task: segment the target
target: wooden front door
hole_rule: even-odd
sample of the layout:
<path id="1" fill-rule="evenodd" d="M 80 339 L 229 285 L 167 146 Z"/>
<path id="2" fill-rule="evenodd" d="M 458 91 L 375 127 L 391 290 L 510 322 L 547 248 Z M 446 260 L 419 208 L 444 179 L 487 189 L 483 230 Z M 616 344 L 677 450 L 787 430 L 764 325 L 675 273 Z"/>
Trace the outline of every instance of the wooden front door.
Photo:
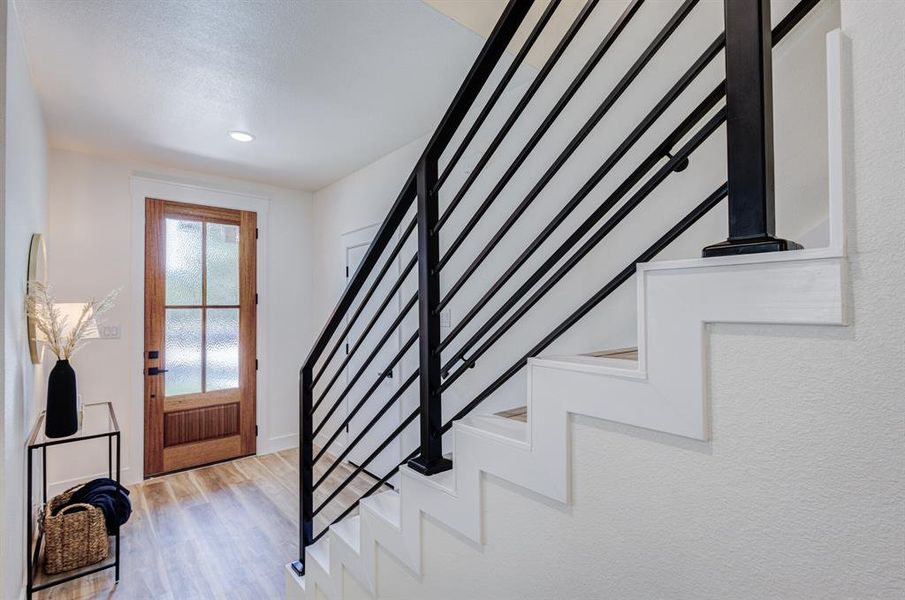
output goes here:
<path id="1" fill-rule="evenodd" d="M 146 477 L 255 453 L 256 438 L 256 213 L 186 204 L 147 198 L 145 242 L 145 471 Z"/>

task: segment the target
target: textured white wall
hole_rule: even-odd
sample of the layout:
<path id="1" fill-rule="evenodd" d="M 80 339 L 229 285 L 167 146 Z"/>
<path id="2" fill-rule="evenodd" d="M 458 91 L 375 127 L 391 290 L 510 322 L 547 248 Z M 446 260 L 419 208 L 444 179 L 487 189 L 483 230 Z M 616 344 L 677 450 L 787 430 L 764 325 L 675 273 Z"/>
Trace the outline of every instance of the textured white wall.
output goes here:
<path id="1" fill-rule="evenodd" d="M 11 542 L 0 545 L 0 598 L 18 598 L 24 581 L 25 569 L 22 554 L 25 536 L 26 501 L 24 496 L 25 478 L 25 440 L 36 412 L 35 399 L 43 393 L 44 370 L 31 364 L 27 341 L 24 301 L 27 275 L 27 262 L 31 235 L 48 231 L 47 172 L 47 150 L 45 129 L 38 100 L 31 81 L 14 5 L 4 0 L 6 18 L 2 24 L 6 61 L 2 72 L 5 128 L 3 140 L 5 147 L 3 191 L 4 209 L 2 214 L 3 244 L 3 358 L 2 447 L 2 484 L 0 488 L 0 525 L 3 539 Z"/>
<path id="2" fill-rule="evenodd" d="M 134 437 L 143 434 L 132 430 L 133 417 L 141 412 L 143 399 L 132 394 L 134 381 L 143 377 L 134 367 L 134 340 L 144 334 L 134 328 L 130 319 L 132 305 L 143 301 L 132 291 L 131 252 L 142 250 L 132 238 L 130 181 L 133 174 L 151 174 L 159 178 L 245 192 L 270 198 L 268 233 L 260 242 L 267 245 L 267 264 L 259 265 L 266 273 L 268 292 L 259 299 L 267 311 L 269 330 L 265 332 L 267 395 L 259 399 L 261 431 L 269 436 L 258 440 L 259 449 L 296 446 L 298 429 L 298 369 L 318 326 L 312 318 L 312 271 L 308 259 L 314 250 L 310 193 L 162 168 L 147 164 L 92 156 L 68 151 L 52 150 L 50 156 L 50 233 L 48 242 L 49 276 L 59 298 L 74 300 L 103 294 L 114 288 L 123 288 L 116 307 L 106 319 L 108 323 L 121 325 L 121 339 L 97 340 L 85 347 L 74 361 L 84 402 L 113 400 L 124 435 L 123 462 L 127 482 L 142 479 L 142 458 L 132 455 Z M 61 483 L 97 474 L 98 460 L 87 450 L 49 468 L 50 482 Z"/>
<path id="3" fill-rule="evenodd" d="M 846 144 L 850 205 L 847 212 L 851 295 L 851 325 L 845 328 L 714 325 L 710 335 L 712 442 L 702 443 L 579 417 L 572 425 L 573 505 L 562 507 L 529 495 L 510 485 L 488 477 L 484 490 L 485 547 L 477 549 L 429 520 L 425 526 L 424 577 L 419 583 L 383 553 L 379 562 L 381 597 L 492 600 L 531 598 L 902 598 L 905 594 L 905 405 L 905 372 L 901 369 L 905 325 L 902 229 L 905 225 L 905 82 L 900 75 L 905 56 L 905 3 L 842 0 L 842 25 L 850 40 L 851 95 L 846 111 Z M 348 598 L 364 597 L 355 582 L 347 577 Z"/>

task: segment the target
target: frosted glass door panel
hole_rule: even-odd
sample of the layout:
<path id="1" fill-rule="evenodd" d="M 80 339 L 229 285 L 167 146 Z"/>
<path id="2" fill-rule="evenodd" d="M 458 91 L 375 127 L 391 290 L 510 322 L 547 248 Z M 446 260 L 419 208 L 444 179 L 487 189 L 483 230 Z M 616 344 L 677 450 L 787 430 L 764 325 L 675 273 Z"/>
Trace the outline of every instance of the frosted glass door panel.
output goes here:
<path id="1" fill-rule="evenodd" d="M 202 309 L 167 308 L 165 325 L 166 391 L 166 396 L 203 392 L 202 355 Z"/>
<path id="2" fill-rule="evenodd" d="M 206 391 L 239 388 L 239 309 L 227 308 L 229 309 L 209 308 L 207 312 L 206 343 Z"/>
<path id="3" fill-rule="evenodd" d="M 239 227 L 234 225 L 215 223 L 206 223 L 206 239 L 207 243 L 206 254 L 207 299 L 205 304 L 212 305 L 239 305 Z"/>
<path id="4" fill-rule="evenodd" d="M 165 269 L 166 305 L 197 305 L 202 303 L 202 222 L 171 218 L 166 218 L 166 262 Z"/>

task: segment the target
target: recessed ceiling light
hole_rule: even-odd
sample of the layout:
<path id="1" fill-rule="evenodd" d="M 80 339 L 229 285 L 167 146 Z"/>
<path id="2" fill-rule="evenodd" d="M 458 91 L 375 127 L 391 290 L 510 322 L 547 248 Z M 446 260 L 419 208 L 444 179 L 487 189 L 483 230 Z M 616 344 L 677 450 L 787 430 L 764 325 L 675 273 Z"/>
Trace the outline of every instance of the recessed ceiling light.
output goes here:
<path id="1" fill-rule="evenodd" d="M 240 142 L 250 142 L 254 140 L 255 136 L 247 132 L 239 131 L 234 130 L 229 132 L 229 136 L 234 140 Z"/>

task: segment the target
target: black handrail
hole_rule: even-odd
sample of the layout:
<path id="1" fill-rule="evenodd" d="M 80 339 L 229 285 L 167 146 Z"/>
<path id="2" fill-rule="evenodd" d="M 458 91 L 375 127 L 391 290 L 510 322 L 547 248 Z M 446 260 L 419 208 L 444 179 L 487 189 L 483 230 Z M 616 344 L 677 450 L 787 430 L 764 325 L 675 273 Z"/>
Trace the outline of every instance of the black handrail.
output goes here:
<path id="1" fill-rule="evenodd" d="M 465 195 L 484 168 L 529 103 L 588 18 L 599 0 L 588 0 L 565 35 L 548 58 L 505 122 L 496 134 L 444 212 L 440 217 L 437 226 L 437 230 L 443 227 Z M 641 0 L 637 0 L 631 6 L 640 6 Z M 434 191 L 439 190 L 439 179 Z"/>
<path id="2" fill-rule="evenodd" d="M 435 191 L 440 188 L 451 173 L 503 93 L 537 40 L 562 0 L 552 0 L 540 18 L 489 98 L 455 151 L 446 164 L 435 185 Z"/>
<path id="3" fill-rule="evenodd" d="M 453 100 L 422 154 L 422 157 L 434 157 L 440 155 L 466 116 L 531 6 L 534 0 L 510 0 L 493 31 L 488 38 Z M 352 303 L 395 233 L 415 198 L 415 170 L 413 170 L 379 229 L 337 304 L 308 354 L 304 364 L 312 367 L 319 358 L 332 337 L 341 324 Z"/>
<path id="4" fill-rule="evenodd" d="M 383 222 L 323 329 L 316 339 L 300 371 L 300 466 L 299 473 L 301 494 L 300 537 L 299 560 L 292 565 L 297 574 L 304 575 L 304 550 L 313 541 L 313 394 L 314 368 L 333 336 L 338 330 L 355 300 L 415 199 L 416 171 L 413 171 Z M 510 0 L 422 154 L 422 161 L 428 159 L 435 160 L 446 148 L 455 132 L 459 128 L 531 7 L 533 0 Z"/>
<path id="5" fill-rule="evenodd" d="M 726 35 L 720 34 L 512 263 L 450 333 L 440 341 L 439 313 L 483 262 L 699 1 L 686 0 L 532 188 L 441 300 L 439 292 L 439 273 L 549 128 L 587 76 L 644 2 L 633 0 L 554 108 L 440 258 L 438 233 L 598 2 L 588 1 L 463 184 L 442 216 L 438 215 L 438 190 L 450 175 L 561 2 L 554 0 L 544 11 L 439 176 L 438 162 L 524 17 L 532 2 L 511 1 L 425 150 L 301 369 L 301 517 L 301 559 L 292 566 L 303 574 L 304 548 L 322 537 L 329 527 L 314 535 L 313 520 L 419 417 L 421 447 L 386 473 L 332 522 L 348 516 L 361 500 L 382 489 L 405 463 L 427 475 L 452 466 L 442 454 L 442 435 L 535 357 L 632 276 L 638 263 L 651 260 L 727 196 L 732 186 L 747 185 L 736 169 L 723 184 L 533 346 L 445 423 L 440 420 L 440 395 L 491 348 L 672 173 L 684 170 L 690 155 L 732 115 L 742 110 L 739 96 L 748 86 L 766 113 L 757 118 L 744 114 L 756 131 L 755 136 L 729 143 L 730 164 L 744 154 L 758 158 L 756 145 L 769 145 L 769 59 L 768 0 L 730 0 L 747 6 L 726 11 Z M 718 85 L 598 206 L 442 366 L 439 353 L 453 341 L 653 125 L 725 46 L 732 67 L 725 82 Z M 418 378 L 421 402 L 317 507 L 313 505 L 314 490 L 335 477 L 334 472 Z M 416 342 L 420 343 L 419 369 L 406 378 L 323 472 L 314 483 L 314 463 L 326 457 L 329 449 Z M 416 226 L 420 250 L 399 276 L 314 404 L 314 385 L 324 374 Z M 315 433 L 320 435 L 418 299 L 419 328 L 396 352 L 315 455 L 313 444 Z M 419 293 L 407 302 L 325 414 L 314 414 L 376 323 L 417 263 Z M 716 252 L 751 252 L 751 225 L 759 226 L 767 236 L 773 232 L 769 184 L 745 190 L 745 202 L 730 202 L 730 219 L 747 219 L 744 229 L 730 223 L 730 238 Z M 803 0 L 772 31 L 772 44 L 778 43 L 819 1 Z M 375 275 L 375 269 L 415 199 L 419 202 L 415 214 Z M 741 49 L 752 49 L 762 57 L 761 66 L 739 78 Z M 760 250 L 776 250 L 785 241 L 764 236 L 753 243 Z M 344 321 L 345 326 L 314 376 L 314 368 Z M 762 168 L 768 173 L 772 159 L 768 148 Z M 374 277 L 355 310 L 351 311 L 370 277 Z M 682 141 L 703 119 L 707 121 L 686 141 Z M 715 110 L 725 96 L 729 107 Z"/>

